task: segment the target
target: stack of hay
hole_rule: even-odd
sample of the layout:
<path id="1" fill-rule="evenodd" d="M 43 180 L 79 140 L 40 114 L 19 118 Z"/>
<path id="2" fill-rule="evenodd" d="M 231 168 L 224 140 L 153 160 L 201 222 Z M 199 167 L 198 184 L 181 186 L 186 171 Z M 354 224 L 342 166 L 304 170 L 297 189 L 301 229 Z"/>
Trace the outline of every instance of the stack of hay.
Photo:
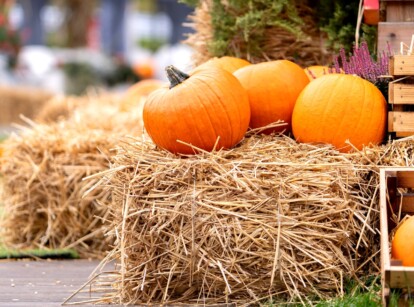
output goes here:
<path id="1" fill-rule="evenodd" d="M 329 59 L 328 53 L 324 46 L 323 35 L 320 31 L 315 16 L 317 15 L 312 8 L 313 4 L 308 1 L 299 1 L 289 4 L 287 9 L 281 11 L 281 20 L 274 20 L 268 16 L 259 18 L 251 13 L 248 5 L 244 6 L 225 1 L 200 0 L 194 14 L 190 18 L 192 22 L 188 25 L 195 30 L 191 33 L 186 41 L 195 51 L 193 56 L 194 64 L 198 65 L 216 56 L 230 55 L 246 59 L 253 63 L 271 60 L 287 59 L 295 62 L 304 67 L 325 64 Z M 276 11 L 287 3 L 274 5 L 274 1 L 263 1 L 259 4 L 250 4 L 264 10 Z M 220 33 L 233 27 L 242 28 L 234 34 L 234 36 L 226 37 L 224 42 L 217 41 Z M 213 46 L 226 44 L 226 54 L 217 54 Z M 251 27 L 250 37 L 246 38 L 243 32 L 243 25 L 246 28 Z M 222 19 L 227 17 L 241 19 L 234 24 Z M 219 12 L 215 11 L 216 6 L 224 11 L 225 15 L 218 17 Z M 286 27 L 294 27 L 299 26 L 296 30 L 287 30 Z M 260 50 L 256 50 L 259 39 Z M 298 16 L 292 17 L 297 13 L 293 11 L 297 11 Z"/>
<path id="2" fill-rule="evenodd" d="M 27 87 L 9 86 L 0 86 L 0 126 L 8 126 L 14 123 L 21 123 L 20 116 L 21 115 L 32 118 L 36 116 L 38 112 L 49 99 L 53 97 L 53 94 L 47 91 Z"/>
<path id="3" fill-rule="evenodd" d="M 179 303 L 196 304 L 239 303 L 248 304 L 279 297 L 306 302 L 308 296 L 322 298 L 342 294 L 344 281 L 349 279 L 360 280 L 373 273 L 378 273 L 379 238 L 377 228 L 379 219 L 378 184 L 378 163 L 385 163 L 384 148 L 350 154 L 341 154 L 329 146 L 300 144 L 285 136 L 251 136 L 235 149 L 181 158 L 157 149 L 146 139 L 123 143 L 118 149 L 110 169 L 102 174 L 102 184 L 96 188 L 110 187 L 114 196 L 106 205 L 114 217 L 107 231 L 116 237 L 116 244 L 109 260 L 117 259 L 119 275 L 111 279 L 112 293 L 97 301 L 130 304 L 172 304 Z"/>
<path id="4" fill-rule="evenodd" d="M 94 190 L 84 198 L 84 193 L 94 185 L 94 180 L 83 181 L 83 178 L 108 169 L 111 162 L 111 149 L 115 147 L 125 135 L 139 136 L 143 130 L 138 112 L 120 113 L 117 97 L 103 96 L 79 97 L 77 102 L 75 97 L 67 97 L 55 98 L 51 104 L 78 106 L 69 110 L 63 119 L 45 124 L 31 123 L 30 127 L 23 128 L 19 133 L 11 136 L 1 144 L 4 152 L 0 162 L 0 172 L 3 177 L 3 189 L 0 202 L 4 204 L 5 214 L 0 226 L 2 242 L 8 247 L 19 249 L 32 248 L 75 248 L 82 257 L 99 257 L 110 248 L 110 242 L 103 232 L 103 226 L 107 217 L 107 209 L 99 205 L 101 201 L 111 201 L 111 193 L 102 187 Z"/>

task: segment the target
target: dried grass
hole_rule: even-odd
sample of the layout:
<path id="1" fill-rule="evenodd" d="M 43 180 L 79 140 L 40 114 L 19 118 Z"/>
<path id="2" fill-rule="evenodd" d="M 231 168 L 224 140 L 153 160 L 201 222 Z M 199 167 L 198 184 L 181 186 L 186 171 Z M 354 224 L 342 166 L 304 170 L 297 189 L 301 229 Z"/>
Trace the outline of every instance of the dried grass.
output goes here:
<path id="1" fill-rule="evenodd" d="M 286 136 L 251 136 L 235 149 L 179 158 L 156 148 L 147 140 L 130 140 L 120 145 L 109 170 L 90 177 L 91 180 L 102 176 L 100 186 L 113 192 L 113 202 L 106 204 L 111 214 L 108 233 L 116 237 L 115 248 L 105 262 L 116 259 L 119 273 L 114 277 L 112 294 L 101 298 L 102 302 L 133 304 L 206 304 L 231 303 L 250 304 L 274 297 L 283 297 L 287 300 L 299 300 L 305 304 L 310 297 L 324 298 L 343 294 L 344 280 L 353 279 L 362 283 L 365 276 L 379 273 L 379 233 L 378 168 L 381 163 L 403 163 L 395 154 L 402 143 L 376 147 L 360 152 L 341 154 L 330 146 L 299 144 Z"/>
<path id="2" fill-rule="evenodd" d="M 236 38 L 229 42 L 229 54 L 237 54 L 253 63 L 257 63 L 272 60 L 287 59 L 295 62 L 304 67 L 315 65 L 324 65 L 330 61 L 330 56 L 324 45 L 324 36 L 319 30 L 317 23 L 313 17 L 315 14 L 311 6 L 304 3 L 298 3 L 297 8 L 298 12 L 303 21 L 303 25 L 302 30 L 304 34 L 304 38 L 299 38 L 294 34 L 276 26 L 267 28 L 264 35 L 265 40 L 261 48 L 261 55 L 253 55 L 242 51 L 248 49 L 245 42 Z M 214 28 L 211 21 L 212 7 L 212 0 L 203 0 L 196 9 L 193 15 L 189 16 L 190 22 L 188 26 L 194 29 L 194 33 L 190 34 L 185 43 L 191 46 L 194 50 L 193 60 L 195 66 L 205 62 L 214 56 L 210 51 L 208 46 L 214 39 Z"/>
<path id="3" fill-rule="evenodd" d="M 0 162 L 0 172 L 3 177 L 3 189 L 0 202 L 4 204 L 5 216 L 0 225 L 2 239 L 5 245 L 14 248 L 75 248 L 82 257 L 101 257 L 110 247 L 110 242 L 103 232 L 103 224 L 107 214 L 107 209 L 98 204 L 102 201 L 111 201 L 111 192 L 98 187 L 84 197 L 85 192 L 95 184 L 93 181 L 83 181 L 84 177 L 107 169 L 111 161 L 111 149 L 126 135 L 138 136 L 143 132 L 138 113 L 120 113 L 116 104 L 105 103 L 105 98 L 94 97 L 89 100 L 82 96 L 76 101 L 70 97 L 70 102 L 81 107 L 74 110 L 68 119 L 47 124 L 37 124 L 26 120 L 29 126 L 21 127 L 19 133 L 13 135 L 3 142 L 2 147 L 4 152 Z"/>
<path id="4" fill-rule="evenodd" d="M 46 102 L 53 97 L 53 94 L 47 91 L 34 88 L 18 86 L 0 86 L 0 125 L 9 125 L 13 123 L 23 123 L 20 119 L 20 114 L 33 119 Z"/>

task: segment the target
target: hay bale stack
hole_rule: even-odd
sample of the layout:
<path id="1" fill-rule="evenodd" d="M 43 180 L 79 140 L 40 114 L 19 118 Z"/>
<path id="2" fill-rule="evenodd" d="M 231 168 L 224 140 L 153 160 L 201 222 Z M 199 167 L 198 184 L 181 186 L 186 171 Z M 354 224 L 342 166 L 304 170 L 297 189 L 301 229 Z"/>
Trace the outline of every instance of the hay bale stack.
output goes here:
<path id="1" fill-rule="evenodd" d="M 81 108 L 90 101 L 88 97 L 68 96 L 60 95 L 56 95 L 47 101 L 39 111 L 34 120 L 39 123 L 51 123 L 56 122 L 62 120 L 66 120 L 71 117 L 74 110 L 78 108 Z"/>
<path id="2" fill-rule="evenodd" d="M 201 0 L 196 8 L 193 15 L 189 16 L 191 22 L 187 25 L 195 31 L 188 35 L 188 39 L 184 42 L 194 49 L 193 61 L 196 66 L 216 56 L 230 55 L 246 59 L 253 63 L 274 60 L 285 59 L 293 61 L 304 67 L 315 65 L 324 65 L 330 61 L 330 55 L 324 45 L 325 35 L 320 31 L 313 5 L 307 1 L 298 1 L 294 5 L 302 24 L 297 31 L 286 30 L 279 21 L 274 21 L 274 25 L 264 27 L 261 22 L 252 28 L 252 33 L 263 30 L 259 37 L 253 35 L 247 39 L 241 31 L 237 32 L 234 36 L 228 37 L 226 43 L 226 54 L 217 54 L 213 47 L 217 44 L 221 46 L 224 42 L 218 42 L 218 33 L 223 31 L 223 28 L 233 26 L 224 21 L 214 23 L 213 19 L 217 13 L 213 9 L 219 3 L 228 16 L 239 17 L 239 14 L 244 14 L 237 5 L 233 5 L 227 1 Z M 240 22 L 248 26 L 248 22 L 255 22 L 255 17 L 247 14 Z M 286 24 L 295 24 L 288 16 L 294 12 L 287 13 L 283 12 Z M 256 6 L 263 9 L 275 4 L 269 1 Z M 261 39 L 259 49 L 254 44 Z M 298 35 L 300 31 L 302 35 Z"/>
<path id="3" fill-rule="evenodd" d="M 20 86 L 0 86 L 0 126 L 6 126 L 15 123 L 21 123 L 20 114 L 33 119 L 46 102 L 54 95 L 46 90 Z"/>
<path id="4" fill-rule="evenodd" d="M 114 192 L 113 202 L 107 204 L 113 216 L 109 231 L 117 237 L 113 256 L 119 263 L 119 277 L 113 282 L 115 294 L 111 299 L 113 303 L 138 304 L 170 304 L 181 303 L 194 304 L 239 303 L 248 304 L 273 297 L 284 296 L 305 301 L 305 295 L 324 297 L 342 293 L 345 278 L 358 278 L 379 270 L 374 261 L 380 244 L 374 244 L 377 237 L 375 226 L 378 221 L 377 203 L 372 201 L 376 196 L 377 180 L 371 180 L 372 170 L 361 154 L 346 155 L 339 153 L 331 147 L 300 144 L 285 136 L 252 136 L 245 139 L 241 145 L 231 150 L 180 158 L 159 150 L 144 139 L 122 144 L 113 158 L 111 170 L 105 172 L 102 182 Z"/>
<path id="5" fill-rule="evenodd" d="M 34 120 L 39 123 L 51 123 L 63 120 L 67 120 L 75 116 L 79 118 L 80 113 L 84 119 L 92 124 L 92 120 L 87 120 L 90 115 L 95 119 L 101 119 L 97 125 L 99 127 L 103 122 L 102 118 L 106 119 L 103 113 L 120 113 L 122 100 L 123 96 L 119 94 L 105 91 L 92 89 L 87 94 L 82 96 L 66 95 L 57 95 L 48 100 L 39 111 Z M 135 112 L 134 108 L 127 111 Z"/>
<path id="6" fill-rule="evenodd" d="M 2 146 L 4 152 L 0 162 L 0 172 L 3 177 L 3 190 L 0 202 L 4 204 L 5 216 L 0 225 L 2 242 L 9 247 L 20 249 L 25 248 L 75 248 L 82 257 L 101 257 L 110 247 L 110 242 L 103 232 L 103 226 L 107 216 L 107 209 L 99 205 L 101 201 L 111 201 L 111 192 L 100 187 L 84 197 L 84 193 L 94 185 L 94 180 L 83 181 L 84 177 L 108 169 L 111 162 L 111 151 L 126 134 L 138 136 L 142 133 L 142 128 L 139 124 L 138 114 L 130 113 L 119 113 L 118 108 L 98 104 L 97 100 L 84 109 L 78 109 L 68 120 L 47 124 L 33 124 L 5 140 Z"/>

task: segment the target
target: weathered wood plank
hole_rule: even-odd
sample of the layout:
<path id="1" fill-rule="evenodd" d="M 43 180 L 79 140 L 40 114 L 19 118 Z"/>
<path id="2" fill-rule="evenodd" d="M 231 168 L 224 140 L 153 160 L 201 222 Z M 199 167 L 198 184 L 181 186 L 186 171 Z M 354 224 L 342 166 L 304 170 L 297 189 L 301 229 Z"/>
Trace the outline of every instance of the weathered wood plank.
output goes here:
<path id="1" fill-rule="evenodd" d="M 412 1 L 386 1 L 386 21 L 389 22 L 409 22 L 414 21 L 413 17 L 414 15 L 414 2 Z"/>
<path id="2" fill-rule="evenodd" d="M 62 302 L 89 280 L 90 275 L 98 265 L 99 261 L 79 260 L 69 260 L 49 261 L 44 260 L 40 261 L 0 261 L 0 307 L 15 307 L 26 306 L 41 307 L 61 306 Z M 97 297 L 99 294 L 93 294 L 92 297 Z M 93 305 L 96 306 L 109 306 L 107 305 Z M 78 306 L 86 306 L 84 305 L 75 305 Z M 109 305 L 113 307 L 117 305 Z"/>
<path id="3" fill-rule="evenodd" d="M 407 45 L 405 46 L 410 46 L 413 33 L 414 22 L 378 22 L 378 43 L 377 50 L 380 55 L 383 51 L 388 51 L 388 43 L 393 54 L 400 54 L 401 41 Z M 406 52 L 408 48 L 407 47 L 403 50 Z"/>

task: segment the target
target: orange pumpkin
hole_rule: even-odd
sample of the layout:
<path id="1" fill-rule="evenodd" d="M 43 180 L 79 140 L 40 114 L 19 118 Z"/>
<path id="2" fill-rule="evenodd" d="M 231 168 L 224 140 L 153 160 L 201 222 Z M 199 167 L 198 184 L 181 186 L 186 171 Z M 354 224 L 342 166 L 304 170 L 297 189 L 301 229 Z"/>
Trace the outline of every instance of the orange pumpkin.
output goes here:
<path id="1" fill-rule="evenodd" d="M 248 93 L 251 110 L 250 128 L 259 128 L 278 121 L 283 121 L 287 124 L 284 126 L 265 130 L 264 133 L 279 132 L 284 131 L 289 132 L 291 129 L 291 119 L 293 108 L 297 98 L 302 90 L 310 81 L 303 69 L 299 65 L 287 60 L 278 60 L 274 61 L 264 62 L 258 64 L 254 64 L 241 68 L 234 73 Z"/>
<path id="2" fill-rule="evenodd" d="M 152 59 L 145 59 L 147 60 L 140 61 L 133 64 L 132 67 L 133 72 L 139 77 L 143 79 L 149 79 L 154 78 L 155 72 L 155 65 Z"/>
<path id="3" fill-rule="evenodd" d="M 328 74 L 312 81 L 300 94 L 293 110 L 292 123 L 293 134 L 297 141 L 309 143 L 330 143 L 343 153 L 353 148 L 345 143 L 348 139 L 358 150 L 369 144 L 377 144 L 383 141 L 385 134 L 387 115 L 387 106 L 385 98 L 375 85 L 357 76 L 342 74 Z"/>
<path id="4" fill-rule="evenodd" d="M 120 111 L 125 111 L 123 112 L 129 111 L 135 107 L 142 108 L 143 100 L 145 100 L 150 93 L 159 88 L 166 85 L 166 83 L 160 80 L 156 79 L 148 79 L 139 81 L 130 87 L 128 89 L 123 96 L 121 102 L 120 107 Z"/>
<path id="5" fill-rule="evenodd" d="M 230 148 L 237 144 L 244 136 L 247 130 L 250 117 L 250 109 L 247 94 L 237 79 L 231 73 L 219 68 L 208 68 L 199 70 L 190 76 L 172 66 L 166 68 L 168 78 L 171 83 L 170 88 L 160 88 L 148 96 L 143 111 L 143 118 L 145 129 L 155 144 L 173 153 L 194 154 L 198 150 L 180 142 L 186 143 L 207 151 L 223 148 Z"/>
<path id="6" fill-rule="evenodd" d="M 412 216 L 407 219 L 403 221 L 397 229 L 395 233 L 394 237 L 392 241 L 392 246 L 391 250 L 392 258 L 397 259 L 402 261 L 403 266 L 414 266 L 414 242 L 413 238 L 414 230 L 414 216 Z"/>
<path id="7" fill-rule="evenodd" d="M 210 67 L 216 67 L 221 68 L 228 71 L 232 73 L 239 69 L 243 67 L 252 64 L 248 61 L 240 58 L 229 56 L 225 56 L 221 57 L 216 57 L 211 59 L 195 68 L 193 72 L 191 74 L 198 70 L 199 69 L 204 69 Z"/>

